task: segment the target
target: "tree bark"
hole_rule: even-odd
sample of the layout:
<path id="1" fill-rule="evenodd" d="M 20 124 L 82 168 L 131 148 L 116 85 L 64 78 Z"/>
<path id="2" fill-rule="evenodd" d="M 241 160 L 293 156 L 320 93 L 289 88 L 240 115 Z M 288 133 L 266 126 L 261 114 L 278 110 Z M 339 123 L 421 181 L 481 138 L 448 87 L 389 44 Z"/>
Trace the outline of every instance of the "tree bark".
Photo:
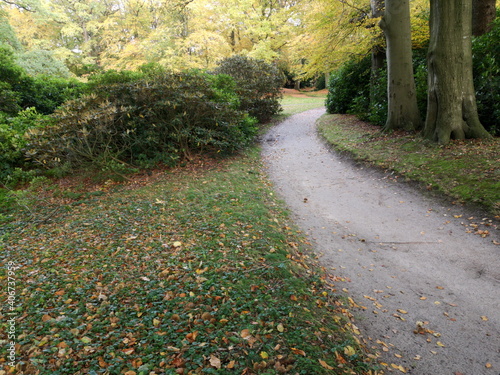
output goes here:
<path id="1" fill-rule="evenodd" d="M 446 145 L 451 139 L 486 138 L 490 136 L 479 121 L 472 74 L 472 46 L 471 42 L 472 30 L 472 0 L 431 0 L 430 19 L 431 35 L 428 56 L 428 104 L 426 120 L 423 137 Z"/>
<path id="2" fill-rule="evenodd" d="M 496 0 L 473 0 L 473 9 L 472 24 L 473 36 L 479 36 L 491 31 L 492 23 L 496 16 Z"/>
<path id="3" fill-rule="evenodd" d="M 386 38 L 387 50 L 388 82 L 388 116 L 384 131 L 400 129 L 410 131 L 419 130 L 422 126 L 422 122 L 417 104 L 416 92 L 412 60 L 411 29 L 409 0 L 386 0 L 385 11 L 384 16 L 381 22 L 381 26 L 384 31 Z"/>

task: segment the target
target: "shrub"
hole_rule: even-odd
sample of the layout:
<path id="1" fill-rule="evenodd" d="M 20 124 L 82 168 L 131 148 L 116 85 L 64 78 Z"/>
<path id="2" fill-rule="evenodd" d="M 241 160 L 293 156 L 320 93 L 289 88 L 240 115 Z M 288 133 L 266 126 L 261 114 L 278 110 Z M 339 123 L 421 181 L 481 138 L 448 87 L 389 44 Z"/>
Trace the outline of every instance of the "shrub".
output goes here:
<path id="1" fill-rule="evenodd" d="M 473 65 L 474 83 L 476 91 L 476 97 L 478 106 L 479 118 L 486 129 L 493 134 L 500 135 L 500 31 L 500 10 L 499 10 L 491 31 L 484 35 L 473 39 Z"/>
<path id="2" fill-rule="evenodd" d="M 247 112 L 253 117 L 257 118 L 259 122 L 266 122 L 281 111 L 280 99 L 282 98 L 282 88 L 284 84 L 285 78 L 276 66 L 269 64 L 264 61 L 242 56 L 234 56 L 222 60 L 214 71 L 217 74 L 225 74 L 233 77 L 236 83 L 236 91 L 240 99 L 240 109 Z"/>
<path id="3" fill-rule="evenodd" d="M 27 155 L 40 164 L 50 168 L 66 163 L 76 166 L 91 164 L 102 169 L 116 169 L 124 165 L 148 166 L 159 161 L 173 165 L 181 157 L 189 157 L 195 152 L 229 152 L 237 150 L 251 141 L 256 134 L 255 121 L 237 108 L 239 101 L 233 90 L 234 82 L 228 76 L 213 76 L 196 72 L 177 74 L 162 74 L 150 79 L 142 78 L 135 80 L 126 74 L 109 73 L 99 79 L 107 84 L 95 85 L 93 93 L 67 103 L 53 115 L 56 123 L 43 129 L 31 130 Z M 119 82 L 110 84 L 117 76 Z"/>
<path id="4" fill-rule="evenodd" d="M 17 117 L 12 117 L 0 114 L 0 181 L 3 183 L 10 183 L 14 184 L 18 182 L 25 182 L 20 177 L 22 173 L 21 167 L 25 167 L 25 161 L 23 153 L 26 143 L 25 133 L 29 130 L 37 127 L 48 121 L 48 118 L 36 112 L 35 108 L 31 108 L 19 113 Z"/>
<path id="5" fill-rule="evenodd" d="M 30 91 L 24 94 L 24 107 L 34 107 L 39 113 L 46 114 L 51 114 L 61 105 L 66 102 L 80 97 L 84 93 L 85 84 L 75 79 L 69 79 L 39 75 L 33 79 L 32 88 Z"/>
<path id="6" fill-rule="evenodd" d="M 46 114 L 52 113 L 58 106 L 67 101 L 78 97 L 82 92 L 84 84 L 74 79 L 69 79 L 40 75 L 36 77 L 29 76 L 15 61 L 12 51 L 7 47 L 0 45 L 0 100 L 0 111 L 15 115 L 19 110 L 35 107 L 39 113 Z"/>
<path id="7" fill-rule="evenodd" d="M 353 58 L 344 64 L 344 65 L 331 75 L 328 88 L 329 90 L 326 101 L 326 108 L 329 113 L 339 113 L 343 114 L 351 112 L 356 108 L 355 112 L 360 113 L 367 110 L 366 104 L 359 106 L 360 99 L 367 99 L 369 104 L 370 61 L 366 58 L 361 60 Z M 358 97 L 356 106 L 353 105 Z"/>
<path id="8" fill-rule="evenodd" d="M 139 80 L 145 78 L 147 74 L 142 71 L 131 71 L 125 70 L 121 71 L 111 70 L 107 70 L 109 71 L 98 72 L 90 76 L 88 80 L 87 89 L 88 93 L 92 92 L 98 87 L 102 87 L 107 85 L 131 83 Z"/>
<path id="9" fill-rule="evenodd" d="M 20 110 L 24 103 L 25 93 L 32 90 L 32 78 L 27 75 L 22 68 L 15 63 L 14 56 L 11 48 L 0 44 L 0 97 L 6 101 L 0 101 L 0 111 L 6 112 L 11 114 L 15 114 Z"/>

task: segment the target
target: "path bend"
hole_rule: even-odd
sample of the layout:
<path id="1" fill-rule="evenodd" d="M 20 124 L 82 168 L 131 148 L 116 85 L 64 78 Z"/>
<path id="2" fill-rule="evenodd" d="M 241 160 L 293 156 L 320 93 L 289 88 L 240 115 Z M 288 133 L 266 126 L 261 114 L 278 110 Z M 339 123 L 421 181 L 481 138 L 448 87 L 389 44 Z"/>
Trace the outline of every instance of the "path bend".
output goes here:
<path id="1" fill-rule="evenodd" d="M 272 129 L 264 136 L 262 154 L 267 172 L 276 189 L 291 210 L 297 223 L 308 236 L 320 254 L 322 263 L 337 276 L 343 277 L 346 281 L 338 283 L 338 289 L 347 289 L 356 302 L 366 308 L 355 312 L 358 317 L 358 325 L 367 344 L 382 354 L 381 361 L 406 368 L 409 375 L 500 375 L 500 247 L 493 243 L 492 238 L 500 242 L 498 231 L 486 238 L 469 233 L 461 223 L 459 207 L 446 205 L 422 194 L 409 186 L 392 181 L 380 171 L 354 164 L 335 154 L 316 136 L 315 121 L 324 113 L 324 109 L 315 109 L 292 116 Z M 420 334 L 416 334 L 417 322 L 421 322 Z"/>

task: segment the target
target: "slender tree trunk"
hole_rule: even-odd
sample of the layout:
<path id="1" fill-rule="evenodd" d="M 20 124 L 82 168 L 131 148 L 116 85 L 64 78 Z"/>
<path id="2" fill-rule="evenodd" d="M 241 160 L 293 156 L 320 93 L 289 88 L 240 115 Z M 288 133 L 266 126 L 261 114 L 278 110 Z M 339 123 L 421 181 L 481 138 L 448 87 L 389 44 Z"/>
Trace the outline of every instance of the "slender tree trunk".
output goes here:
<path id="1" fill-rule="evenodd" d="M 417 104 L 416 91 L 413 69 L 412 58 L 411 32 L 409 0 L 386 0 L 385 11 L 384 16 L 381 22 L 381 26 L 385 32 L 387 48 L 388 82 L 388 116 L 386 124 L 384 128 L 385 131 L 398 129 L 402 129 L 410 131 L 417 130 L 422 127 L 422 122 Z"/>
<path id="2" fill-rule="evenodd" d="M 452 139 L 479 138 L 491 137 L 479 121 L 472 74 L 472 49 L 471 45 L 472 27 L 472 0 L 430 0 L 431 12 L 430 19 L 431 35 L 428 56 L 428 104 L 426 120 L 424 131 L 424 137 L 438 142 L 445 145 Z"/>

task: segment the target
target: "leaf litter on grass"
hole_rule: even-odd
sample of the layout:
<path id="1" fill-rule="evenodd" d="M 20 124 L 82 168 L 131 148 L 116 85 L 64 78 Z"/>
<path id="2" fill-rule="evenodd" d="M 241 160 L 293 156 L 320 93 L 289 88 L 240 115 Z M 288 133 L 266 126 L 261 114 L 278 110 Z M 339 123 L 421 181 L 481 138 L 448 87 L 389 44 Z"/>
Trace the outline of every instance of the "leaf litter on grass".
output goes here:
<path id="1" fill-rule="evenodd" d="M 0 371 L 16 374 L 230 374 L 375 374 L 374 361 L 365 352 L 358 338 L 347 303 L 338 297 L 330 277 L 317 266 L 306 242 L 288 221 L 286 214 L 273 197 L 268 183 L 261 174 L 255 149 L 249 156 L 233 158 L 205 168 L 179 169 L 152 183 L 120 190 L 72 207 L 49 222 L 12 226 L 2 242 L 2 264 L 13 262 L 19 267 L 16 271 L 15 320 L 15 367 L 11 368 L 7 360 L 0 360 Z M 2 311 L 2 335 L 7 332 L 7 313 Z M 7 345 L 1 345 L 1 358 L 7 358 Z M 3 266 L 0 276 L 3 284 L 8 278 Z M 6 289 L 2 288 L 2 301 L 7 299 Z"/>

